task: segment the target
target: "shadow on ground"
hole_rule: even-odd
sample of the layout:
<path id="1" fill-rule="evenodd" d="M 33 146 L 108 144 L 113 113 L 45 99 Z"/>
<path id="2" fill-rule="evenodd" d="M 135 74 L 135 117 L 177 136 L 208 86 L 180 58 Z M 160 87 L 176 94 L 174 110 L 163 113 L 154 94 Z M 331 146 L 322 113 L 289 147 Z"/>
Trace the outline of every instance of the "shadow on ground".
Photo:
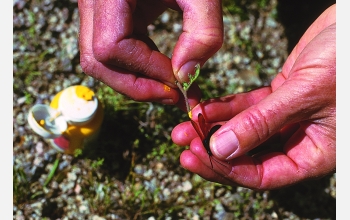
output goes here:
<path id="1" fill-rule="evenodd" d="M 275 200 L 275 205 L 280 208 L 282 207 L 286 210 L 294 213 L 300 217 L 307 219 L 336 219 L 336 199 L 329 195 L 331 194 L 325 192 L 325 189 L 329 186 L 332 175 L 320 179 L 304 182 L 284 189 L 274 190 L 270 192 L 271 199 Z"/>
<path id="2" fill-rule="evenodd" d="M 93 145 L 86 146 L 81 157 L 90 159 L 95 161 L 103 159 L 103 164 L 101 168 L 110 175 L 113 176 L 122 181 L 126 178 L 129 173 L 133 155 L 137 155 L 136 159 L 144 157 L 150 149 L 151 143 L 146 139 L 144 134 L 139 129 L 140 123 L 133 118 L 131 118 L 133 114 L 131 112 L 119 111 L 113 113 L 113 115 L 109 114 L 107 109 L 98 139 Z"/>
<path id="3" fill-rule="evenodd" d="M 300 0 L 296 1 L 284 0 L 279 0 L 277 8 L 278 12 L 278 18 L 285 28 L 285 33 L 288 39 L 288 52 L 291 52 L 294 47 L 297 43 L 303 34 L 307 29 L 316 19 L 323 11 L 336 2 L 335 0 L 312 0 L 304 1 Z"/>

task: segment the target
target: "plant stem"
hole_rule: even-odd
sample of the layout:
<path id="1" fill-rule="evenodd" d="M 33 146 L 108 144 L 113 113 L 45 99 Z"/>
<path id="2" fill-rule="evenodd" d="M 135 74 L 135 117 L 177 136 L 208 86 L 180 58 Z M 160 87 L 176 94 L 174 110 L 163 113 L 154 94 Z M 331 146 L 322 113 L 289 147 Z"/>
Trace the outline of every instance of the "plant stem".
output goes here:
<path id="1" fill-rule="evenodd" d="M 198 62 L 195 67 L 195 73 L 196 74 L 192 75 L 189 73 L 188 72 L 189 82 L 185 82 L 182 84 L 178 81 L 175 82 L 175 83 L 182 93 L 184 97 L 186 105 L 187 112 L 190 119 L 192 118 L 191 109 L 189 103 L 189 101 L 187 95 L 187 91 L 195 80 L 197 79 L 200 73 L 200 65 Z"/>
<path id="2" fill-rule="evenodd" d="M 191 111 L 188 98 L 187 95 L 187 91 L 183 89 L 183 88 L 180 82 L 177 81 L 175 82 L 178 87 L 182 93 L 184 97 L 187 111 L 188 115 L 190 115 L 190 111 Z"/>

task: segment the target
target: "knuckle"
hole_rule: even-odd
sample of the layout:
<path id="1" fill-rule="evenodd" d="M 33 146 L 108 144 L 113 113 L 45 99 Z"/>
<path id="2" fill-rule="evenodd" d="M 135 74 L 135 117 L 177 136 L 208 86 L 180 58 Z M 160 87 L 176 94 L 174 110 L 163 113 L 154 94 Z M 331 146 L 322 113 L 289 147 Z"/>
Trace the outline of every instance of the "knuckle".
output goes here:
<path id="1" fill-rule="evenodd" d="M 150 91 L 153 91 L 150 89 L 148 89 L 144 86 L 146 85 L 142 83 L 141 80 L 136 80 L 133 85 L 133 91 L 134 92 L 130 93 L 130 98 L 131 98 L 136 101 L 149 101 L 151 98 L 152 97 Z"/>
<path id="2" fill-rule="evenodd" d="M 97 69 L 96 65 L 96 61 L 92 54 L 86 54 L 82 53 L 80 56 L 80 65 L 84 73 L 97 79 L 97 80 L 101 80 L 101 76 L 97 73 L 100 71 L 96 71 Z"/>
<path id="3" fill-rule="evenodd" d="M 244 120 L 244 124 L 245 130 L 248 130 L 253 131 L 254 137 L 259 143 L 267 139 L 271 134 L 272 133 L 268 122 L 266 117 L 265 116 L 259 109 L 255 108 L 246 115 Z"/>
<path id="4" fill-rule="evenodd" d="M 110 53 L 111 49 L 116 45 L 113 45 L 113 44 L 100 41 L 94 41 L 93 46 L 93 52 L 94 58 L 100 62 L 105 63 L 103 62 L 108 62 L 110 58 Z"/>
<path id="5" fill-rule="evenodd" d="M 212 29 L 206 30 L 201 36 L 200 34 L 201 40 L 202 42 L 207 45 L 210 45 L 211 48 L 220 49 L 224 41 L 223 36 L 222 30 L 215 28 Z"/>
<path id="6" fill-rule="evenodd" d="M 92 63 L 93 63 L 92 58 L 90 55 L 82 54 L 81 53 L 80 60 L 80 65 L 82 69 L 85 73 L 90 75 L 91 72 L 93 72 L 93 68 L 94 70 Z"/>
<path id="7" fill-rule="evenodd" d="M 113 65 L 121 67 L 130 70 L 135 71 L 139 71 L 150 65 L 146 62 L 149 55 L 142 44 L 138 41 L 132 41 L 128 39 L 125 39 L 117 42 L 112 40 L 110 43 L 106 42 L 98 41 L 94 42 L 93 47 L 93 53 L 94 57 L 98 62 L 105 63 L 113 63 Z"/>

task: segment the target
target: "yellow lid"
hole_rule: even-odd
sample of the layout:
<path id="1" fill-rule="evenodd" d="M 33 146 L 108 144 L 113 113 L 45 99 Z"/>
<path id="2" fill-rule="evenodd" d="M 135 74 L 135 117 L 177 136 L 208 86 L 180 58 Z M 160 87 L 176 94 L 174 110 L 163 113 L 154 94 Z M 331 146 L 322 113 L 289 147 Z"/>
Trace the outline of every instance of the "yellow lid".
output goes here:
<path id="1" fill-rule="evenodd" d="M 59 98 L 58 108 L 59 110 L 69 123 L 86 123 L 90 121 L 94 116 L 96 112 L 98 105 L 98 101 L 93 91 L 87 87 L 79 85 L 77 86 L 72 86 L 67 88 L 63 90 Z"/>
<path id="2" fill-rule="evenodd" d="M 79 85 L 75 87 L 77 97 L 80 98 L 81 98 L 87 101 L 92 101 L 94 96 L 95 96 L 94 92 L 87 87 Z"/>

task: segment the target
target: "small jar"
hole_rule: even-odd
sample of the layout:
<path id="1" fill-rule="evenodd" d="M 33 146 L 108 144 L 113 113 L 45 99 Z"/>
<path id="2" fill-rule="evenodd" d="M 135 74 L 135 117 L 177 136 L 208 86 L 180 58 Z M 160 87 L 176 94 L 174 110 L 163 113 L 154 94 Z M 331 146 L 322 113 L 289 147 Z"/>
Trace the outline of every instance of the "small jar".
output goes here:
<path id="1" fill-rule="evenodd" d="M 33 130 L 40 135 L 49 140 L 54 148 L 61 152 L 72 154 L 78 149 L 82 149 L 87 145 L 92 144 L 97 139 L 102 122 L 104 114 L 102 106 L 92 90 L 87 87 L 80 85 L 69 87 L 56 94 L 50 104 L 50 106 L 42 105 L 36 105 L 32 107 L 28 116 L 28 121 Z"/>

